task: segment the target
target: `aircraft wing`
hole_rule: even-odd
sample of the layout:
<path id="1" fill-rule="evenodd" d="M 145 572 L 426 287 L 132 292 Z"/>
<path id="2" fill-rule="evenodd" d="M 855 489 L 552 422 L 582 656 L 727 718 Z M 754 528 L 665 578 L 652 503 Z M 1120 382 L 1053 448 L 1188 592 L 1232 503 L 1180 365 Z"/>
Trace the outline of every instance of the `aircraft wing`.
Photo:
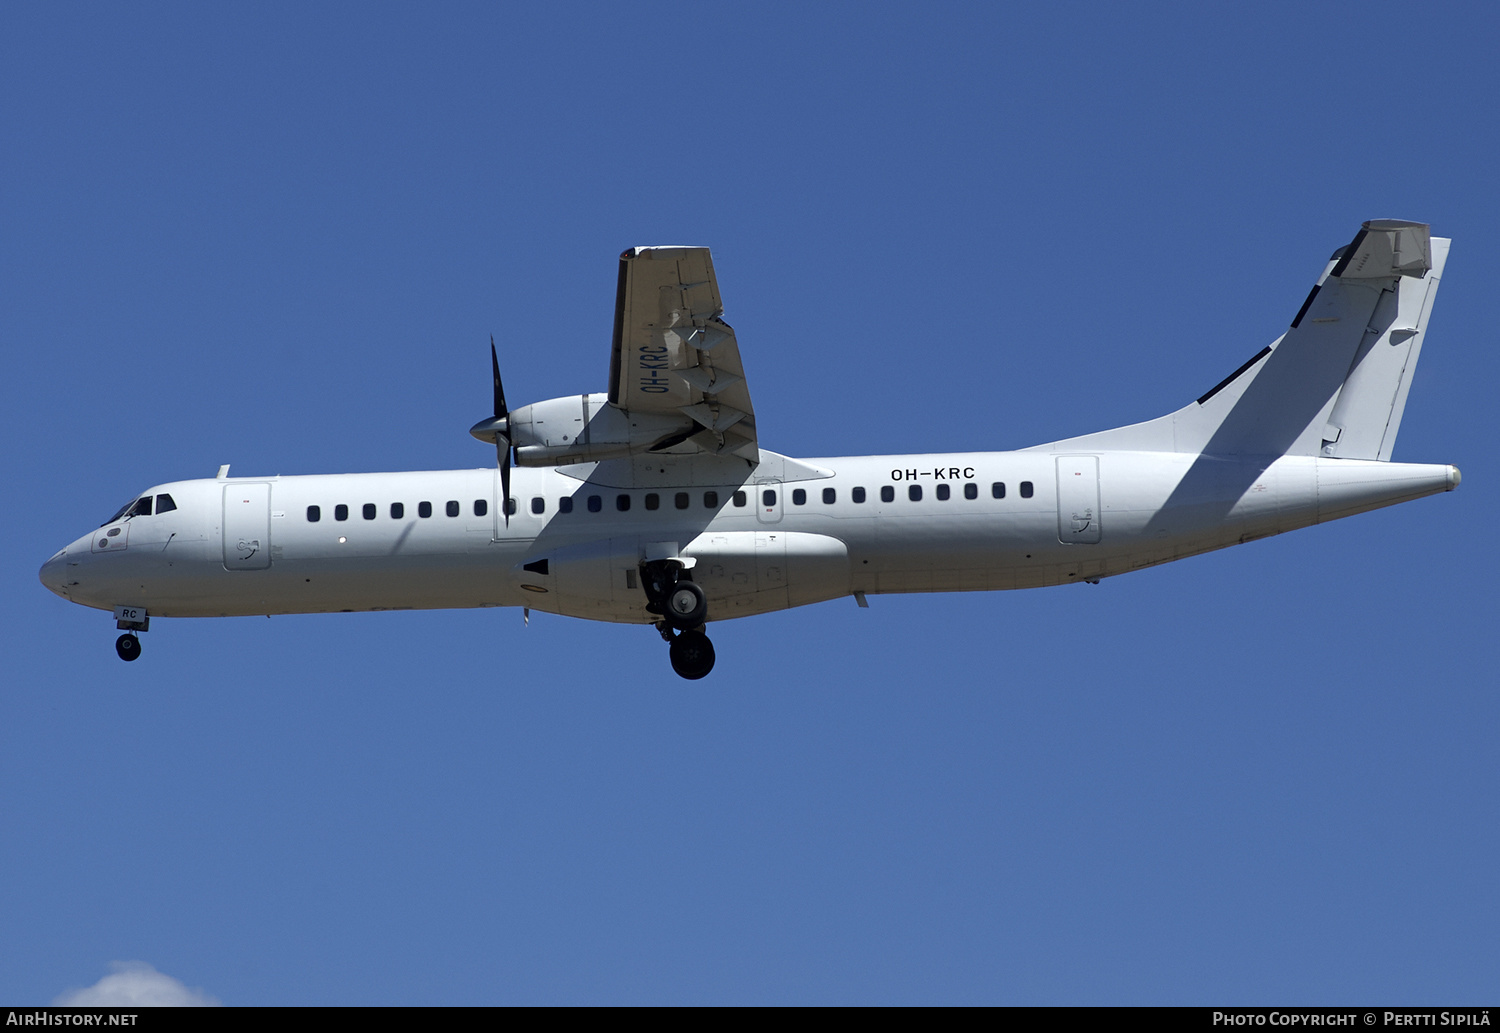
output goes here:
<path id="1" fill-rule="evenodd" d="M 686 416 L 691 420 L 677 439 L 656 446 L 654 451 L 695 452 L 738 456 L 757 463 L 759 456 L 754 414 L 734 331 L 722 318 L 723 307 L 708 247 L 636 247 L 621 253 L 608 401 L 629 413 Z"/>

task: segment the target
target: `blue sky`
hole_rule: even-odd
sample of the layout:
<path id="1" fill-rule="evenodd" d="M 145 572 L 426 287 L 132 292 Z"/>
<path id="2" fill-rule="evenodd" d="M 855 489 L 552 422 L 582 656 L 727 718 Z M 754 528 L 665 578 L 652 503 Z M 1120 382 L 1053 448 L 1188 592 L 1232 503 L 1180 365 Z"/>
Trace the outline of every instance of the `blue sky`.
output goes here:
<path id="1" fill-rule="evenodd" d="M 0 591 L 11 646 L 0 704 L 0 1001 L 37 1004 L 138 961 L 228 1004 L 637 1003 L 1491 1003 L 1500 963 L 1496 635 L 1496 196 L 1497 16 L 1484 5 L 1354 5 L 607 5 L 34 5 L 10 9 L 0 47 L 0 334 L 11 373 L 0 381 L 11 520 Z M 466 429 L 490 412 L 486 345 L 496 335 L 512 404 L 605 387 L 617 253 L 636 244 L 709 244 L 752 388 L 763 445 L 799 456 L 1018 447 L 1159 415 L 1201 394 L 1283 330 L 1330 252 L 1375 217 L 1424 220 L 1455 243 L 1394 458 L 1461 466 L 1460 491 L 1086 587 L 838 602 L 713 627 L 719 667 L 700 684 L 673 677 L 655 632 L 502 610 L 155 622 L 138 664 L 117 661 L 110 618 L 51 596 L 35 579 L 41 561 L 151 483 L 200 476 L 479 467 L 492 458 Z"/>

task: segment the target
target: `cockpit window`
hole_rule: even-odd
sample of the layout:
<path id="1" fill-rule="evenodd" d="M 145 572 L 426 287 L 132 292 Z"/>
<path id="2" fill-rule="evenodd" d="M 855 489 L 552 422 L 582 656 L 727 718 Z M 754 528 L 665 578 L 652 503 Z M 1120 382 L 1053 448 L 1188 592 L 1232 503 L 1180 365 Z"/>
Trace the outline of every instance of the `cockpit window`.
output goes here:
<path id="1" fill-rule="evenodd" d="M 151 496 L 146 496 L 135 502 L 126 515 L 127 517 L 144 516 L 148 516 L 152 515 L 152 508 L 153 500 Z"/>
<path id="2" fill-rule="evenodd" d="M 176 510 L 177 507 L 170 494 L 160 494 L 156 496 L 156 511 L 157 515 Z"/>
<path id="3" fill-rule="evenodd" d="M 129 510 L 136 504 L 136 500 L 131 500 L 121 507 L 110 517 L 100 525 L 101 527 L 107 524 L 112 523 L 124 517 Z"/>

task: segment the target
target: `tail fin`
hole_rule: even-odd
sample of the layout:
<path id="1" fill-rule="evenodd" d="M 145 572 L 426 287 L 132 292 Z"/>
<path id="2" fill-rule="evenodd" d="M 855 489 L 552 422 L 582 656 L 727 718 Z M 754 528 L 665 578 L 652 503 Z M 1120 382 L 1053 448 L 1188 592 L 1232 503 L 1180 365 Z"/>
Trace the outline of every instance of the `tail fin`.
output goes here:
<path id="1" fill-rule="evenodd" d="M 1390 460 L 1450 241 L 1431 237 L 1428 225 L 1392 220 L 1366 221 L 1350 245 L 1335 252 L 1285 334 L 1193 404 L 1157 420 L 1038 447 L 1103 448 L 1218 454 L 1301 455 Z"/>
<path id="2" fill-rule="evenodd" d="M 1426 225 L 1395 224 L 1414 227 L 1426 252 L 1427 268 L 1423 271 L 1402 271 L 1394 283 L 1385 287 L 1341 388 L 1322 435 L 1320 454 L 1345 458 L 1390 460 L 1451 241 L 1445 238 L 1431 239 Z M 1368 223 L 1367 228 L 1384 231 L 1382 223 Z M 1405 229 L 1396 231 L 1392 236 L 1405 236 Z"/>

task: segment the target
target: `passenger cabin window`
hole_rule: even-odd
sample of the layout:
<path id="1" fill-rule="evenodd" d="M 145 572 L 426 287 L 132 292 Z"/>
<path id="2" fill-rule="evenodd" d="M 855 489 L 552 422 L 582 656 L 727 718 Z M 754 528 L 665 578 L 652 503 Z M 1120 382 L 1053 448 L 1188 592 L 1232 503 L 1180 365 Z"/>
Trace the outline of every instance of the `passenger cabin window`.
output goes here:
<path id="1" fill-rule="evenodd" d="M 399 502 L 393 502 L 390 507 L 390 515 L 392 519 L 400 520 L 404 518 L 404 504 Z"/>
<path id="2" fill-rule="evenodd" d="M 911 484 L 908 488 L 908 496 L 910 501 L 920 501 L 923 496 L 923 490 L 920 484 Z"/>
<path id="3" fill-rule="evenodd" d="M 773 507 L 776 503 L 777 496 L 774 490 L 767 489 L 762 491 L 762 504 L 766 507 Z"/>
<path id="4" fill-rule="evenodd" d="M 335 506 L 334 515 L 336 521 L 347 521 L 349 512 L 348 506 L 344 504 L 339 504 Z"/>
<path id="5" fill-rule="evenodd" d="M 459 516 L 461 511 L 461 507 L 459 502 L 455 500 L 449 500 L 446 504 L 445 510 L 448 517 L 455 518 Z"/>
<path id="6" fill-rule="evenodd" d="M 732 497 L 734 506 L 742 508 L 747 505 L 747 495 L 745 491 L 741 490 L 736 490 Z"/>
<path id="7" fill-rule="evenodd" d="M 602 500 L 601 496 L 595 495 L 588 496 L 587 505 L 588 511 L 592 513 L 599 513 L 602 509 Z"/>
<path id="8" fill-rule="evenodd" d="M 650 511 L 658 510 L 660 506 L 660 496 L 656 493 L 647 493 L 644 498 L 644 504 L 646 509 Z"/>
<path id="9" fill-rule="evenodd" d="M 160 494 L 156 496 L 156 510 L 157 516 L 177 509 L 175 502 L 170 494 Z"/>
<path id="10" fill-rule="evenodd" d="M 1006 487 L 1004 482 L 992 482 L 992 497 L 996 499 L 1002 499 L 1006 497 Z"/>
<path id="11" fill-rule="evenodd" d="M 688 509 L 691 503 L 690 496 L 688 492 L 677 492 L 674 497 L 674 504 L 677 509 L 682 510 Z"/>
<path id="12" fill-rule="evenodd" d="M 935 493 L 938 500 L 949 500 L 951 491 L 949 484 L 943 483 L 936 486 Z"/>
<path id="13" fill-rule="evenodd" d="M 822 490 L 822 500 L 824 504 L 834 504 L 836 501 L 836 489 L 829 487 Z"/>
<path id="14" fill-rule="evenodd" d="M 618 494 L 615 501 L 617 511 L 624 512 L 629 511 L 631 504 L 631 496 L 627 494 Z"/>
<path id="15" fill-rule="evenodd" d="M 321 518 L 321 510 L 319 506 L 315 505 L 307 506 L 306 515 L 308 522 L 319 522 Z"/>
<path id="16" fill-rule="evenodd" d="M 516 499 L 512 497 L 508 497 L 504 503 L 504 513 L 507 515 L 515 515 L 518 511 L 518 503 Z M 485 509 L 479 512 L 481 516 L 487 513 L 487 503 Z"/>
<path id="17" fill-rule="evenodd" d="M 1022 498 L 1029 498 L 1033 497 L 1034 491 L 1033 483 L 1029 481 L 1024 481 L 1020 483 L 1020 494 Z"/>
<path id="18" fill-rule="evenodd" d="M 882 502 L 890 503 L 894 501 L 895 494 L 894 487 L 890 485 L 886 485 L 881 487 L 880 497 Z"/>
<path id="19" fill-rule="evenodd" d="M 560 497 L 558 504 L 559 513 L 565 514 L 572 513 L 574 506 L 574 499 L 570 496 Z"/>
<path id="20" fill-rule="evenodd" d="M 374 520 L 377 515 L 377 506 L 374 504 L 364 504 L 362 507 L 362 515 L 365 520 Z"/>
<path id="21" fill-rule="evenodd" d="M 545 513 L 545 499 L 539 496 L 533 497 L 530 504 L 531 512 L 539 515 Z M 567 502 L 571 503 L 571 499 L 568 499 Z"/>
<path id="22" fill-rule="evenodd" d="M 978 487 L 976 483 L 969 482 L 964 485 L 964 498 L 971 500 L 977 499 L 978 495 Z"/>
<path id="23" fill-rule="evenodd" d="M 793 489 L 792 496 L 792 501 L 794 505 L 800 506 L 806 504 L 807 497 L 805 489 Z"/>
<path id="24" fill-rule="evenodd" d="M 420 518 L 430 518 L 433 511 L 432 505 L 430 501 L 421 501 L 418 506 L 418 514 Z"/>
<path id="25" fill-rule="evenodd" d="M 484 499 L 475 499 L 473 505 L 473 511 L 475 516 L 483 517 L 487 515 L 488 509 L 488 502 Z M 514 513 L 514 500 L 508 500 L 510 512 Z"/>
<path id="26" fill-rule="evenodd" d="M 703 497 L 704 507 L 711 509 L 716 509 L 720 503 L 717 491 L 705 491 Z"/>
<path id="27" fill-rule="evenodd" d="M 857 486 L 851 489 L 851 498 L 854 503 L 859 504 L 863 504 L 866 500 L 866 489 L 861 486 Z"/>

